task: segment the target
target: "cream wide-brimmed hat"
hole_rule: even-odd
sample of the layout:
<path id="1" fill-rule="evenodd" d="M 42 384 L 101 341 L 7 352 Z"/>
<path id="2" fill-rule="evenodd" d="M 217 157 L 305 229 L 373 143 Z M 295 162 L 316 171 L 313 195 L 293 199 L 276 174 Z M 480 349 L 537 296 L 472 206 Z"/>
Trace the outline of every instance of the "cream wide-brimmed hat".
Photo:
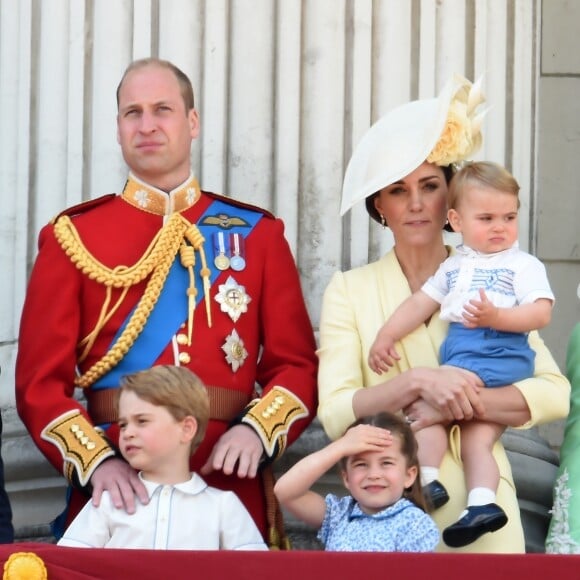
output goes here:
<path id="1" fill-rule="evenodd" d="M 460 75 L 455 75 L 445 86 L 438 97 L 413 101 L 393 109 L 371 126 L 361 139 L 354 151 L 345 174 L 340 212 L 342 216 L 357 203 L 368 198 L 387 186 L 405 177 L 427 160 L 443 167 L 466 160 L 481 146 L 481 122 L 485 112 L 479 112 L 478 108 L 485 100 L 480 89 L 481 80 L 474 84 Z M 371 218 L 380 221 L 377 212 L 367 204 Z"/>

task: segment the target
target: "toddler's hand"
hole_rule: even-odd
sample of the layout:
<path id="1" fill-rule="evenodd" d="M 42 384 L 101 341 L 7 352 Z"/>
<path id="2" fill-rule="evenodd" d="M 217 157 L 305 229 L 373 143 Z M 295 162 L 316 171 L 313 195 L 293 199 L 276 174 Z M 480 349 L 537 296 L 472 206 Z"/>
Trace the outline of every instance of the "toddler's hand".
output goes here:
<path id="1" fill-rule="evenodd" d="M 498 318 L 499 308 L 489 301 L 484 290 L 479 289 L 480 300 L 471 299 L 464 307 L 463 320 L 464 326 L 468 328 L 487 327 L 494 328 Z"/>
<path id="2" fill-rule="evenodd" d="M 391 337 L 383 336 L 379 334 L 375 340 L 370 350 L 368 358 L 368 365 L 374 372 L 380 375 L 384 372 L 388 371 L 389 367 L 394 366 L 396 360 L 400 360 L 400 357 L 394 346 L 394 342 Z"/>

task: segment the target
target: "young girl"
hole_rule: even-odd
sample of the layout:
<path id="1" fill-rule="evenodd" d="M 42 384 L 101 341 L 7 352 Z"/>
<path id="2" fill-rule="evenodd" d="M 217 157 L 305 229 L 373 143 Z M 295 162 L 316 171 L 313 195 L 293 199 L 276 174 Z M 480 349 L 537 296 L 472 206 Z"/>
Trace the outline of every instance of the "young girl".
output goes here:
<path id="1" fill-rule="evenodd" d="M 440 318 L 450 322 L 449 331 L 440 351 L 441 364 L 468 370 L 477 375 L 486 387 L 501 387 L 534 376 L 535 353 L 528 344 L 528 332 L 549 324 L 554 299 L 543 264 L 536 258 L 518 249 L 518 183 L 505 168 L 491 162 L 474 162 L 466 165 L 453 178 L 450 185 L 448 218 L 453 230 L 462 234 L 463 242 L 421 289 L 401 304 L 379 331 L 369 355 L 369 367 L 380 374 L 401 357 L 393 345 L 441 309 Z M 443 541 L 452 548 L 471 544 L 485 533 L 498 530 L 508 522 L 503 509 L 495 503 L 499 477 L 499 468 L 493 456 L 493 447 L 503 432 L 504 426 L 478 419 L 461 423 L 461 452 L 468 492 L 467 507 L 456 522 L 443 531 Z M 427 496 L 434 508 L 442 506 L 449 498 L 444 486 L 437 480 L 439 467 L 447 446 L 447 433 L 443 425 L 433 425 L 416 432 L 421 468 Z"/>
<path id="2" fill-rule="evenodd" d="M 418 477 L 417 443 L 409 426 L 398 417 L 389 413 L 381 413 L 374 416 L 359 419 L 341 437 L 324 448 L 302 459 L 278 480 L 274 491 L 282 506 L 296 517 L 314 527 L 319 527 L 318 537 L 329 551 L 350 551 L 425 552 L 434 550 L 439 541 L 439 532 L 433 520 L 425 512 L 424 501 Z M 325 498 L 309 489 L 336 462 L 340 462 L 343 483 L 351 495 L 340 498 L 329 493 Z"/>

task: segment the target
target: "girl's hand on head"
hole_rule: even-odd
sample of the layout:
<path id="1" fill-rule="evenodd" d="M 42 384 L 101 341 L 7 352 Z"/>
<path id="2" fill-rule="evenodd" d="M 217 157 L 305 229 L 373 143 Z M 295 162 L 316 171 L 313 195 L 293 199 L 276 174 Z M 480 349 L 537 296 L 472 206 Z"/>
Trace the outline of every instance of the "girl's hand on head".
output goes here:
<path id="1" fill-rule="evenodd" d="M 361 424 L 347 430 L 340 440 L 343 454 L 343 456 L 347 456 L 370 451 L 379 451 L 392 444 L 393 439 L 390 431 L 379 427 Z"/>
<path id="2" fill-rule="evenodd" d="M 464 305 L 463 323 L 466 328 L 486 327 L 495 328 L 499 314 L 499 308 L 492 304 L 487 297 L 484 289 L 479 289 L 480 300 L 473 299 Z"/>

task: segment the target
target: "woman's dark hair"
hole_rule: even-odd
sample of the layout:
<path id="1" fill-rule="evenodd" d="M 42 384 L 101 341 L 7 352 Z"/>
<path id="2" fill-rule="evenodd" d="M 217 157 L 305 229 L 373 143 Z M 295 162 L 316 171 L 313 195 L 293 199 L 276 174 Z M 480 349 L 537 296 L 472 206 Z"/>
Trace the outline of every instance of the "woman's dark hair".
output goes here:
<path id="1" fill-rule="evenodd" d="M 361 424 L 374 426 L 388 430 L 391 434 L 400 438 L 401 444 L 401 451 L 406 459 L 407 467 L 417 467 L 417 477 L 412 485 L 404 490 L 403 496 L 422 510 L 427 511 L 427 507 L 422 490 L 420 479 L 420 468 L 417 454 L 418 446 L 416 439 L 409 425 L 399 416 L 392 413 L 382 412 L 377 414 L 360 418 L 349 426 L 347 430 Z M 341 467 L 344 471 L 346 467 L 346 458 L 341 459 Z"/>
<path id="2" fill-rule="evenodd" d="M 381 219 L 379 213 L 375 207 L 374 202 L 375 198 L 380 194 L 379 190 L 365 199 L 365 203 L 367 211 L 371 218 L 378 223 L 382 225 Z M 446 181 L 448 185 L 449 185 L 455 173 L 455 169 L 451 164 L 446 166 L 441 166 Z M 443 228 L 444 230 L 452 232 L 453 231 L 449 223 L 446 222 Z"/>

